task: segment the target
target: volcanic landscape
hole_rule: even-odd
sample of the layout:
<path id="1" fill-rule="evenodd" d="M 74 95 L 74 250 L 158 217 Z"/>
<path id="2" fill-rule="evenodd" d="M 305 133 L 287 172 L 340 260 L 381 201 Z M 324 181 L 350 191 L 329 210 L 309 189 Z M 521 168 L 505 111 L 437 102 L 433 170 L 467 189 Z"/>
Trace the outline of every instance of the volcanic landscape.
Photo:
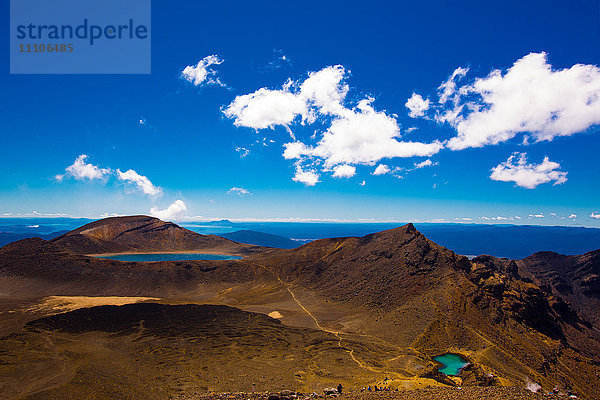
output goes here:
<path id="1" fill-rule="evenodd" d="M 93 222 L 49 241 L 39 238 L 23 239 L 0 248 L 0 399 L 191 399 L 308 398 L 341 384 L 346 398 L 471 398 L 542 398 L 530 390 L 561 393 L 591 399 L 600 398 L 600 250 L 575 257 L 548 252 L 537 253 L 518 261 L 482 255 L 469 260 L 429 240 L 411 224 L 362 237 L 320 239 L 293 249 L 279 249 L 239 243 L 218 236 L 197 234 L 173 223 L 146 216 L 113 217 Z M 236 260 L 196 260 L 136 262 L 98 258 L 121 253 L 194 253 L 239 256 Z M 456 376 L 443 374 L 434 357 L 451 353 L 468 363 Z"/>

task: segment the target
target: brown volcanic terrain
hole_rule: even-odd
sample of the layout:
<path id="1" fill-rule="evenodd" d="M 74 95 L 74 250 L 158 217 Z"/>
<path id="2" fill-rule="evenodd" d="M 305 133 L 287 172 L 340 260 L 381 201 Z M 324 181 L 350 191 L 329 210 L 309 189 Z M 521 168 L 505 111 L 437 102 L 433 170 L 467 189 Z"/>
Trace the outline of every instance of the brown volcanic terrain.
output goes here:
<path id="1" fill-rule="evenodd" d="M 583 317 L 600 328 L 600 249 L 582 255 L 572 256 L 566 256 L 551 252 L 538 252 L 520 261 L 520 268 L 524 274 L 532 277 L 537 284 L 550 290 L 567 300 L 577 311 Z"/>
<path id="2" fill-rule="evenodd" d="M 288 327 L 263 314 L 246 312 L 226 306 L 198 305 L 165 305 L 149 303 L 141 303 L 121 306 L 104 306 L 78 310 L 29 322 L 20 333 L 12 335 L 0 342 L 0 371 L 4 377 L 8 371 L 18 371 L 19 380 L 10 380 L 1 388 L 5 398 L 18 398 L 31 392 L 31 386 L 18 384 L 25 376 L 27 382 L 43 381 L 44 385 L 36 385 L 42 390 L 31 397 L 38 399 L 165 398 L 174 394 L 199 391 L 252 390 L 252 382 L 271 389 L 287 385 L 312 369 L 315 358 L 326 364 L 328 369 L 336 370 L 335 377 L 348 379 L 356 373 L 357 367 L 335 367 L 340 352 L 334 335 L 311 329 Z M 266 373 L 265 366 L 272 370 L 277 370 L 277 374 Z M 231 371 L 243 373 L 243 380 Z"/>
<path id="3" fill-rule="evenodd" d="M 284 387 L 309 392 L 342 382 L 349 389 L 374 384 L 410 389 L 428 386 L 524 386 L 529 380 L 540 384 L 546 391 L 557 386 L 591 398 L 600 398 L 600 334 L 559 293 L 543 290 L 530 279 L 521 279 L 522 263 L 482 255 L 470 261 L 428 240 L 410 225 L 360 238 L 323 239 L 292 250 L 267 249 L 236 261 L 122 262 L 74 254 L 69 234 L 51 243 L 38 238 L 19 241 L 0 249 L 0 297 L 1 346 L 0 386 L 22 381 L 23 390 L 9 398 L 56 398 L 60 392 L 83 396 L 85 385 L 93 388 L 86 396 L 105 398 L 124 386 L 154 388 L 157 399 L 213 388 L 220 391 L 248 390 L 254 382 L 258 391 Z M 153 243 L 146 233 L 130 233 L 130 227 L 102 227 L 102 221 L 91 224 L 102 240 L 132 247 L 138 235 L 142 243 Z M 437 371 L 431 357 L 446 352 L 457 352 L 473 363 L 457 378 L 450 379 Z M 140 305 L 92 308 L 60 314 L 62 310 L 89 307 L 90 299 L 76 296 L 95 296 L 92 304 L 122 304 L 152 300 L 130 296 L 156 297 L 162 305 L 147 305 L 144 312 L 155 311 L 156 318 L 137 310 Z M 188 304 L 222 304 L 253 313 L 245 314 L 233 308 L 211 321 L 202 318 L 206 310 Z M 143 246 L 173 248 L 180 243 L 176 234 L 171 244 L 167 235 L 164 243 Z M 57 357 L 64 373 L 47 377 L 38 371 L 57 371 Z M 127 381 L 134 364 L 136 384 Z M 255 327 L 270 327 L 262 337 Z M 281 324 L 257 313 L 269 314 L 279 319 Z M 138 391 L 120 397 L 140 398 Z M 190 315 L 189 328 L 181 310 Z M 100 365 L 114 359 L 109 369 Z M 114 296 L 129 296 L 119 303 Z M 210 358 L 197 355 L 205 350 Z"/>
<path id="4" fill-rule="evenodd" d="M 69 252 L 80 254 L 91 254 L 137 252 L 177 252 L 186 251 L 219 253 L 223 254 L 244 255 L 263 250 L 260 246 L 242 244 L 214 235 L 202 235 L 183 228 L 171 222 L 165 222 L 153 217 L 143 216 L 128 216 L 108 218 L 90 223 L 56 238 L 51 241 Z"/>

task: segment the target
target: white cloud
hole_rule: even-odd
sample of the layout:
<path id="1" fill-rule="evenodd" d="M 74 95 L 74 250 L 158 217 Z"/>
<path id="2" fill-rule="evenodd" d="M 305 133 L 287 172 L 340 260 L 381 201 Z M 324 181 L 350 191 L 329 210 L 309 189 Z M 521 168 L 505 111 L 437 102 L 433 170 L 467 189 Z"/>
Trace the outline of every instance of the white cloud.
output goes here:
<path id="1" fill-rule="evenodd" d="M 246 189 L 242 187 L 231 187 L 227 192 L 227 194 L 234 194 L 240 196 L 251 195 L 253 194 Z"/>
<path id="2" fill-rule="evenodd" d="M 529 217 L 532 218 L 544 218 L 544 215 L 541 213 L 537 214 L 530 214 Z"/>
<path id="3" fill-rule="evenodd" d="M 100 218 L 104 218 L 117 217 L 125 216 L 125 214 L 111 213 L 102 213 L 100 216 Z"/>
<path id="4" fill-rule="evenodd" d="M 319 174 L 312 170 L 304 170 L 300 165 L 296 165 L 296 171 L 292 181 L 303 183 L 307 186 L 315 186 L 319 181 Z"/>
<path id="5" fill-rule="evenodd" d="M 109 170 L 111 169 L 101 168 L 90 163 L 86 163 L 87 155 L 83 154 L 78 156 L 72 165 L 68 166 L 65 170 L 65 174 L 56 175 L 54 179 L 61 181 L 68 176 L 78 180 L 93 180 L 95 179 L 102 180 L 113 171 Z"/>
<path id="6" fill-rule="evenodd" d="M 450 149 L 455 150 L 501 143 L 511 139 L 520 133 L 529 134 L 537 141 L 551 140 L 558 136 L 567 136 L 584 131 L 591 126 L 600 123 L 600 68 L 594 65 L 576 64 L 569 68 L 558 70 L 553 68 L 547 61 L 547 54 L 542 52 L 529 54 L 518 60 L 507 71 L 493 70 L 488 76 L 474 79 L 473 83 L 457 87 L 455 78 L 464 76 L 468 70 L 458 68 L 449 79 L 440 86 L 439 102 L 443 105 L 436 108 L 436 120 L 441 123 L 449 123 L 457 132 L 457 136 L 449 140 L 447 144 Z M 449 100 L 453 100 L 450 105 L 445 105 Z"/>
<path id="7" fill-rule="evenodd" d="M 381 175 L 386 174 L 390 172 L 390 168 L 386 165 L 382 164 L 379 164 L 376 168 L 374 172 L 371 174 L 376 175 Z"/>
<path id="8" fill-rule="evenodd" d="M 291 142 L 284 144 L 285 149 L 283 155 L 284 159 L 293 159 L 300 158 L 304 155 L 308 154 L 310 151 L 304 143 L 297 141 Z"/>
<path id="9" fill-rule="evenodd" d="M 310 72 L 307 79 L 300 85 L 300 97 L 306 99 L 308 103 L 317 108 L 319 112 L 323 114 L 338 115 L 343 113 L 347 110 L 342 104 L 346 97 L 349 87 L 344 81 L 346 74 L 344 67 L 340 65 L 336 65 L 323 68 L 316 72 Z"/>
<path id="10" fill-rule="evenodd" d="M 521 219 L 521 218 L 517 216 L 515 217 L 495 216 L 491 217 L 485 216 L 483 216 L 479 219 L 490 221 L 512 221 L 516 219 Z M 463 220 L 466 220 L 464 217 Z"/>
<path id="11" fill-rule="evenodd" d="M 356 169 L 354 166 L 348 165 L 339 165 L 333 168 L 334 172 L 332 176 L 335 178 L 349 178 L 355 175 L 356 173 Z"/>
<path id="12" fill-rule="evenodd" d="M 458 67 L 453 73 L 449 78 L 449 79 L 441 84 L 438 89 L 439 93 L 439 103 L 443 104 L 451 100 L 458 101 L 459 97 L 455 96 L 456 90 L 456 80 L 460 80 L 461 78 L 465 76 L 469 69 Z"/>
<path id="13" fill-rule="evenodd" d="M 135 185 L 145 194 L 152 196 L 156 196 L 162 193 L 162 189 L 152 184 L 152 182 L 146 177 L 139 174 L 135 170 L 130 169 L 125 172 L 123 172 L 118 169 L 116 170 L 118 179 L 124 181 L 129 182 Z"/>
<path id="14" fill-rule="evenodd" d="M 296 94 L 289 91 L 290 82 L 287 83 L 282 90 L 270 90 L 266 88 L 262 88 L 253 93 L 239 96 L 236 97 L 232 103 L 223 110 L 226 117 L 234 119 L 234 125 L 252 128 L 257 130 L 269 128 L 273 129 L 276 126 L 285 126 L 291 134 L 289 126 L 297 116 L 302 115 L 306 117 L 308 112 L 306 102 Z"/>
<path id="15" fill-rule="evenodd" d="M 181 77 L 196 86 L 205 85 L 212 85 L 225 86 L 220 80 L 215 70 L 210 67 L 212 66 L 221 64 L 224 61 L 216 55 L 210 55 L 202 59 L 195 65 L 186 66 L 181 73 Z"/>
<path id="16" fill-rule="evenodd" d="M 596 211 L 590 214 L 590 217 L 594 219 L 600 219 L 600 212 Z"/>
<path id="17" fill-rule="evenodd" d="M 276 126 L 285 126 L 291 134 L 290 126 L 300 115 L 302 123 L 311 123 L 315 121 L 317 113 L 335 115 L 343 112 L 344 108 L 341 103 L 344 99 L 348 90 L 348 86 L 342 82 L 346 73 L 342 66 L 338 65 L 324 68 L 317 72 L 311 72 L 303 83 L 299 84 L 290 79 L 278 90 L 262 88 L 252 93 L 236 97 L 232 103 L 222 111 L 229 118 L 234 119 L 234 125 L 258 129 L 274 128 Z"/>
<path id="18" fill-rule="evenodd" d="M 571 219 L 576 219 L 577 217 L 577 215 L 572 213 L 571 213 L 568 218 Z"/>
<path id="19" fill-rule="evenodd" d="M 418 156 L 430 156 L 437 153 L 443 147 L 441 143 L 437 141 L 431 143 L 409 142 L 399 141 L 395 139 L 401 135 L 395 118 L 383 112 L 376 112 L 370 103 L 373 99 L 366 99 L 359 102 L 358 106 L 352 110 L 346 109 L 342 116 L 334 119 L 316 147 L 306 147 L 305 155 L 314 156 L 324 160 L 324 165 L 328 168 L 338 164 L 370 164 L 385 158 L 402 158 Z"/>
<path id="20" fill-rule="evenodd" d="M 437 161 L 435 164 L 431 159 L 427 159 L 423 161 L 418 163 L 414 163 L 414 168 L 416 169 L 425 168 L 425 167 L 437 165 Z"/>
<path id="21" fill-rule="evenodd" d="M 99 180 L 104 181 L 115 178 L 118 180 L 132 185 L 143 193 L 150 196 L 157 196 L 162 194 L 162 189 L 156 186 L 145 176 L 141 175 L 134 170 L 130 169 L 124 172 L 119 169 L 114 170 L 109 168 L 100 168 L 97 166 L 86 162 L 88 156 L 83 154 L 76 158 L 74 163 L 65 169 L 65 174 L 60 174 L 55 176 L 55 180 L 61 181 L 67 178 L 71 177 L 78 180 Z"/>
<path id="22" fill-rule="evenodd" d="M 366 185 L 366 181 L 364 180 L 358 184 L 361 186 L 365 186 Z"/>
<path id="23" fill-rule="evenodd" d="M 550 161 L 548 157 L 545 157 L 541 164 L 527 164 L 527 157 L 526 153 L 514 153 L 504 162 L 493 168 L 490 177 L 492 180 L 508 182 L 515 182 L 518 186 L 530 189 L 534 188 L 541 184 L 554 181 L 553 185 L 564 184 L 567 180 L 567 173 L 559 170 L 560 164 Z"/>
<path id="24" fill-rule="evenodd" d="M 389 115 L 384 111 L 376 111 L 372 105 L 373 98 L 361 99 L 353 109 L 344 104 L 349 88 L 345 82 L 346 70 L 340 65 L 326 67 L 319 71 L 309 73 L 308 78 L 301 82 L 288 81 L 278 90 L 263 88 L 252 93 L 236 97 L 232 103 L 223 110 L 225 115 L 234 120 L 234 125 L 258 129 L 274 128 L 276 126 L 284 126 L 294 139 L 290 126 L 294 123 L 311 124 L 319 120 L 328 126 L 324 132 L 316 131 L 311 138 L 315 143 L 299 140 L 284 144 L 285 149 L 283 155 L 287 159 L 294 159 L 301 163 L 310 159 L 313 166 L 320 166 L 326 171 L 341 165 L 372 164 L 384 158 L 430 156 L 440 151 L 444 146 L 438 141 L 427 143 L 400 141 L 401 134 L 395 115 Z M 301 169 L 296 171 L 295 181 L 308 182 L 318 182 L 318 176 L 315 171 L 307 176 Z"/>
<path id="25" fill-rule="evenodd" d="M 156 207 L 152 207 L 150 211 L 151 215 L 165 221 L 177 220 L 182 218 L 184 213 L 187 209 L 185 203 L 181 200 L 177 200 L 164 210 L 160 210 Z"/>
<path id="26" fill-rule="evenodd" d="M 423 117 L 430 106 L 430 100 L 428 99 L 424 100 L 422 96 L 414 92 L 411 97 L 406 101 L 405 105 L 409 110 L 409 116 L 413 118 Z"/>
<path id="27" fill-rule="evenodd" d="M 236 151 L 240 154 L 240 158 L 243 158 L 249 155 L 250 151 L 249 149 L 242 147 L 236 147 Z"/>

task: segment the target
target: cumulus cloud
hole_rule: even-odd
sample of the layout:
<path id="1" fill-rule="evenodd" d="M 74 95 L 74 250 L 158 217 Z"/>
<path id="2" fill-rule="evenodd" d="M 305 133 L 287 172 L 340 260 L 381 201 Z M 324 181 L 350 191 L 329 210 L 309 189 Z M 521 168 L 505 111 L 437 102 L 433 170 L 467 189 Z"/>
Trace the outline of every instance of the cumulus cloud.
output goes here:
<path id="1" fill-rule="evenodd" d="M 600 212 L 596 211 L 590 214 L 590 217 L 594 219 L 600 219 Z"/>
<path id="2" fill-rule="evenodd" d="M 281 89 L 262 88 L 252 93 L 238 96 L 223 111 L 226 117 L 233 119 L 234 125 L 258 129 L 272 128 L 283 125 L 295 141 L 284 144 L 284 158 L 296 161 L 296 165 L 311 159 L 313 166 L 320 166 L 326 171 L 342 165 L 372 164 L 384 158 L 430 156 L 440 151 L 443 146 L 439 141 L 424 143 L 399 140 L 401 133 L 395 116 L 374 109 L 372 98 L 365 98 L 357 102 L 355 107 L 347 107 L 345 102 L 349 87 L 345 81 L 347 73 L 342 65 L 328 66 L 319 71 L 309 73 L 307 78 L 301 82 L 287 81 Z M 292 125 L 297 123 L 305 125 L 312 124 L 319 120 L 327 126 L 324 131 L 316 131 L 309 141 L 295 139 L 291 129 Z M 307 172 L 297 168 L 294 180 L 305 183 L 318 182 L 318 176 L 315 171 Z"/>
<path id="3" fill-rule="evenodd" d="M 177 200 L 169 206 L 165 210 L 160 210 L 156 207 L 152 207 L 150 211 L 151 215 L 165 221 L 177 220 L 183 217 L 183 213 L 187 210 L 185 203 L 181 200 Z"/>
<path id="4" fill-rule="evenodd" d="M 251 195 L 253 194 L 246 189 L 242 187 L 231 187 L 227 192 L 227 194 L 234 194 L 240 196 Z"/>
<path id="5" fill-rule="evenodd" d="M 504 162 L 493 168 L 490 177 L 492 180 L 508 182 L 513 182 L 517 185 L 531 190 L 541 184 L 554 181 L 553 185 L 564 184 L 567 180 L 567 172 L 560 171 L 560 164 L 550 161 L 548 157 L 545 157 L 541 164 L 527 164 L 527 153 L 514 153 Z"/>
<path id="6" fill-rule="evenodd" d="M 122 170 L 117 169 L 116 173 L 119 180 L 131 183 L 133 184 L 145 194 L 152 196 L 156 196 L 162 193 L 162 189 L 152 184 L 152 182 L 145 176 L 138 174 L 135 170 L 130 169 L 125 172 L 120 171 Z"/>
<path id="7" fill-rule="evenodd" d="M 334 119 L 318 144 L 313 147 L 306 147 L 304 155 L 313 156 L 324 160 L 325 167 L 331 167 L 338 164 L 370 164 L 385 158 L 403 158 L 419 156 L 430 156 L 437 153 L 444 146 L 439 142 L 426 143 L 407 141 L 399 141 L 395 139 L 401 135 L 395 118 L 383 112 L 375 111 L 371 104 L 372 99 L 366 99 L 361 101 L 355 109 L 351 110 L 347 109 L 342 115 Z"/>
<path id="8" fill-rule="evenodd" d="M 212 66 L 219 65 L 224 61 L 216 55 L 210 55 L 202 59 L 195 65 L 186 66 L 181 73 L 182 78 L 196 86 L 207 85 L 225 86 L 220 80 Z"/>
<path id="9" fill-rule="evenodd" d="M 373 175 L 383 175 L 388 173 L 391 171 L 389 167 L 387 165 L 383 164 L 379 164 L 373 173 Z"/>
<path id="10" fill-rule="evenodd" d="M 577 215 L 573 213 L 571 213 L 568 218 L 571 219 L 576 219 L 577 217 Z"/>
<path id="11" fill-rule="evenodd" d="M 100 168 L 97 166 L 90 163 L 86 163 L 87 155 L 83 154 L 78 156 L 72 165 L 66 167 L 64 174 L 55 175 L 56 180 L 61 181 L 65 178 L 71 177 L 77 180 L 101 180 L 107 177 L 112 171 L 106 168 Z"/>
<path id="12" fill-rule="evenodd" d="M 437 161 L 435 164 L 431 159 L 427 159 L 423 161 L 418 163 L 414 163 L 414 169 L 418 169 L 425 168 L 425 167 L 437 165 Z"/>
<path id="13" fill-rule="evenodd" d="M 332 176 L 335 178 L 349 178 L 355 175 L 356 173 L 356 169 L 354 166 L 348 165 L 339 165 L 333 168 L 334 172 Z"/>
<path id="14" fill-rule="evenodd" d="M 295 174 L 293 178 L 292 177 L 293 181 L 302 183 L 308 186 L 315 186 L 319 181 L 319 175 L 316 171 L 312 170 L 304 170 L 301 166 L 297 165 Z"/>
<path id="15" fill-rule="evenodd" d="M 532 218 L 544 218 L 544 215 L 541 213 L 537 214 L 530 214 L 529 217 Z"/>
<path id="16" fill-rule="evenodd" d="M 143 193 L 150 196 L 157 196 L 162 194 L 162 189 L 156 186 L 145 176 L 141 175 L 134 170 L 130 169 L 124 172 L 119 169 L 114 170 L 109 168 L 101 168 L 86 161 L 88 156 L 83 154 L 78 156 L 74 163 L 66 168 L 64 174 L 56 175 L 55 180 L 62 181 L 66 178 L 71 177 L 78 180 L 99 180 L 106 182 L 110 178 L 111 180 L 115 178 L 119 181 L 129 184 L 138 189 Z"/>
<path id="17" fill-rule="evenodd" d="M 262 88 L 250 94 L 237 96 L 232 103 L 223 110 L 224 115 L 234 120 L 234 125 L 252 128 L 256 130 L 269 128 L 273 129 L 276 126 L 285 126 L 291 134 L 290 124 L 300 115 L 307 117 L 307 107 L 305 101 L 289 90 L 291 83 L 290 81 L 280 90 L 270 90 L 266 88 Z"/>
<path id="18" fill-rule="evenodd" d="M 435 118 L 438 122 L 450 124 L 458 134 L 447 142 L 448 148 L 455 150 L 496 144 L 510 140 L 519 134 L 527 134 L 537 141 L 549 141 L 558 136 L 567 136 L 587 130 L 590 126 L 600 124 L 600 67 L 593 65 L 577 64 L 565 69 L 555 69 L 547 61 L 547 54 L 542 52 L 529 54 L 518 60 L 507 71 L 493 70 L 488 76 L 477 78 L 470 84 L 458 86 L 456 82 L 466 75 L 468 69 L 460 68 L 455 70 L 451 77 L 439 87 L 439 100 L 440 106 L 435 108 Z M 418 100 L 414 94 L 411 98 L 418 105 Z M 411 108 L 410 117 L 414 114 Z"/>
<path id="19" fill-rule="evenodd" d="M 428 99 L 424 100 L 422 96 L 414 92 L 411 97 L 406 101 L 405 105 L 409 110 L 409 116 L 413 118 L 423 117 L 430 106 L 430 100 Z"/>

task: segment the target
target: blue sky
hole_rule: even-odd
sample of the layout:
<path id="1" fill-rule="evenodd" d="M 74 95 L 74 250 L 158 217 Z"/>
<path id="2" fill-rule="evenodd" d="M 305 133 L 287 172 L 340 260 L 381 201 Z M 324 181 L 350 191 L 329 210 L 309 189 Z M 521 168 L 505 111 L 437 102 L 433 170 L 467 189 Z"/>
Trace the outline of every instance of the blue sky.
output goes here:
<path id="1" fill-rule="evenodd" d="M 338 2 L 197 2 L 152 4 L 152 73 L 148 75 L 9 75 L 8 52 L 4 50 L 0 118 L 3 145 L 0 160 L 0 214 L 27 215 L 32 213 L 95 217 L 113 214 L 154 214 L 167 219 L 229 219 L 429 221 L 600 226 L 599 148 L 600 99 L 600 6 L 597 1 L 476 2 Z M 8 5 L 3 3 L 2 11 L 8 19 Z"/>

